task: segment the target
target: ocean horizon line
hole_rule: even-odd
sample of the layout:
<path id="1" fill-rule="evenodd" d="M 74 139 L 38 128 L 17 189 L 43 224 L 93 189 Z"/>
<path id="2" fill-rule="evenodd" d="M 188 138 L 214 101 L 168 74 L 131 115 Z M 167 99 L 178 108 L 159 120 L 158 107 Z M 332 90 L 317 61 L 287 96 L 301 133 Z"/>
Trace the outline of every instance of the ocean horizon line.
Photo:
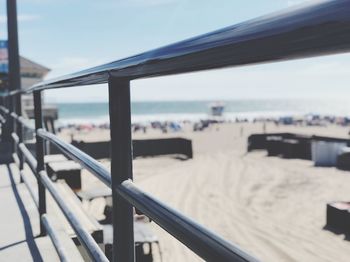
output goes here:
<path id="1" fill-rule="evenodd" d="M 150 99 L 144 100 L 132 100 L 131 103 L 153 103 L 157 102 L 161 103 L 176 102 L 209 102 L 207 103 L 220 101 L 221 102 L 228 102 L 251 101 L 326 101 L 341 101 L 345 102 L 350 101 L 350 98 L 307 98 L 297 98 L 299 97 L 293 98 L 284 98 L 272 97 L 270 98 L 245 98 L 223 99 L 217 98 L 209 99 L 162 99 L 148 100 Z M 59 101 L 47 100 L 46 103 L 49 104 L 83 104 L 87 103 L 94 104 L 103 104 L 108 103 L 108 100 L 90 100 L 78 101 L 80 100 L 74 101 L 65 101 L 63 102 Z"/>
<path id="2" fill-rule="evenodd" d="M 223 101 L 225 108 L 223 116 L 226 120 L 245 119 L 252 120 L 255 118 L 273 118 L 287 116 L 301 116 L 310 114 L 319 115 L 350 117 L 350 103 L 339 103 L 339 100 L 300 100 L 284 99 L 282 100 L 229 100 Z M 142 102 L 132 102 L 131 107 L 133 122 L 166 121 L 180 121 L 185 120 L 196 121 L 210 117 L 210 104 L 216 100 L 210 101 L 168 101 L 154 102 L 150 101 Z M 57 103 L 59 118 L 60 122 L 76 122 L 81 123 L 85 122 L 92 123 L 107 123 L 109 110 L 107 101 L 98 103 Z"/>

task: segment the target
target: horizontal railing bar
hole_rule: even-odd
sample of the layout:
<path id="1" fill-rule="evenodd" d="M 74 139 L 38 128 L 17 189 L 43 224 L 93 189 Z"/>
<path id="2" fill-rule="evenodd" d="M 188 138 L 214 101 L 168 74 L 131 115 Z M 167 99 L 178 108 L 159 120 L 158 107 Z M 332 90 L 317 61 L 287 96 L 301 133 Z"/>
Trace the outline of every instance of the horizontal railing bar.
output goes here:
<path id="1" fill-rule="evenodd" d="M 257 261 L 257 260 L 233 245 L 220 238 L 195 222 L 187 218 L 178 212 L 145 193 L 139 189 L 129 180 L 124 182 L 119 186 L 117 188 L 117 193 L 127 201 L 153 220 L 156 223 L 188 247 L 198 255 L 207 261 L 237 261 L 241 262 L 246 261 Z"/>
<path id="2" fill-rule="evenodd" d="M 27 122 L 24 117 L 20 116 L 19 116 L 14 112 L 13 112 L 10 114 L 11 116 L 12 117 L 24 127 L 30 130 L 35 130 L 35 128 L 27 123 Z"/>
<path id="3" fill-rule="evenodd" d="M 28 165 L 31 169 L 33 173 L 34 174 L 36 175 L 37 164 L 37 160 L 34 157 L 30 151 L 25 145 L 26 144 L 20 143 L 18 146 L 24 157 L 24 161 L 29 164 Z"/>
<path id="4" fill-rule="evenodd" d="M 31 130 L 34 131 L 35 129 L 35 127 L 30 125 L 26 120 L 27 119 L 21 116 L 19 117 L 18 117 L 17 121 L 21 124 L 22 124 L 23 127 L 29 129 L 27 130 Z"/>
<path id="5" fill-rule="evenodd" d="M 111 178 L 110 173 L 106 170 L 104 166 L 90 156 L 73 146 L 61 140 L 53 134 L 42 129 L 36 130 L 39 136 L 55 145 L 61 152 L 77 162 L 86 169 L 94 175 L 106 185 L 111 188 Z"/>
<path id="6" fill-rule="evenodd" d="M 20 164 L 20 161 L 16 153 L 13 153 L 12 156 L 13 159 L 15 164 L 17 165 L 18 168 Z"/>
<path id="7" fill-rule="evenodd" d="M 20 178 L 21 177 L 29 192 L 34 202 L 38 209 L 39 206 L 38 203 L 38 198 L 37 194 L 34 193 L 33 188 L 30 184 L 28 180 L 26 175 L 24 174 L 24 170 L 19 170 L 20 174 Z M 15 153 L 13 153 L 12 156 L 15 163 L 18 168 L 19 168 L 20 164 L 20 161 L 17 154 Z"/>
<path id="8" fill-rule="evenodd" d="M 346 52 L 350 51 L 350 1 L 342 0 L 324 0 L 299 7 L 292 7 L 284 11 L 275 13 L 232 26 L 157 49 L 127 58 L 54 79 L 39 83 L 27 89 L 26 92 L 54 88 L 106 83 L 110 76 L 132 79 L 181 73 L 210 69 L 273 61 L 277 61 Z"/>
<path id="9" fill-rule="evenodd" d="M 11 136 L 14 141 L 17 146 L 19 142 L 19 138 L 17 134 L 13 132 L 12 131 Z"/>
<path id="10" fill-rule="evenodd" d="M 5 108 L 7 107 L 1 106 L 0 105 L 0 110 L 4 112 L 6 114 L 10 113 L 9 112 L 9 109 Z"/>
<path id="11" fill-rule="evenodd" d="M 74 214 L 60 194 L 56 188 L 54 184 L 47 175 L 45 171 L 41 171 L 39 174 L 41 181 L 47 190 L 49 191 L 56 202 L 67 219 L 69 223 L 75 232 L 81 244 L 82 244 L 92 260 L 95 261 L 104 261 L 109 262 L 105 255 L 92 237 L 85 229 L 79 220 L 79 218 Z"/>
<path id="12" fill-rule="evenodd" d="M 44 214 L 41 218 L 41 219 L 52 242 L 56 250 L 61 262 L 69 262 L 70 260 L 66 250 L 65 251 L 64 245 L 57 234 L 57 231 L 53 224 L 48 217 L 47 214 Z"/>
<path id="13" fill-rule="evenodd" d="M 33 191 L 33 187 L 30 183 L 26 175 L 25 173 L 24 175 L 24 170 L 20 170 L 20 174 L 22 179 L 28 190 L 37 208 L 39 208 L 39 199 L 37 194 Z"/>
<path id="14" fill-rule="evenodd" d="M 10 116 L 15 119 L 17 120 L 18 118 L 17 114 L 15 112 L 11 112 Z"/>
<path id="15" fill-rule="evenodd" d="M 0 116 L 0 121 L 3 125 L 4 124 L 6 123 L 6 119 L 1 115 Z"/>

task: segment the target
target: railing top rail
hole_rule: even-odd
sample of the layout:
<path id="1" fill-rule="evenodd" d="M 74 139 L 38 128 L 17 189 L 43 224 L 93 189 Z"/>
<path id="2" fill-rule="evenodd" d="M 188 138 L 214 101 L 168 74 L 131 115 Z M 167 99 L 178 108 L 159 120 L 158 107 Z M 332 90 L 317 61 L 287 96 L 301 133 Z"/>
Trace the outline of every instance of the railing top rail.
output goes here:
<path id="1" fill-rule="evenodd" d="M 344 52 L 350 51 L 350 1 L 344 0 L 324 0 L 320 2 L 310 4 L 265 16 L 196 37 L 144 53 L 116 61 L 68 75 L 39 83 L 25 90 L 26 92 L 30 92 L 53 88 L 106 83 L 110 76 L 132 79 L 188 72 L 271 61 L 277 61 Z"/>

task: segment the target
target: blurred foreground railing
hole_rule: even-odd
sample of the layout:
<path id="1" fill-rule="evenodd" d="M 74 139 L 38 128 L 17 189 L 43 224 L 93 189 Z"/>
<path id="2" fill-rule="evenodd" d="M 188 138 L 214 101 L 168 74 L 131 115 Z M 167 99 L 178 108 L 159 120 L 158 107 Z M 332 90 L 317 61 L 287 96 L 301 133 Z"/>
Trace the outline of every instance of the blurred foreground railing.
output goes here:
<path id="1" fill-rule="evenodd" d="M 42 219 L 41 228 L 42 234 L 49 233 L 55 243 L 54 230 L 47 225 L 45 191 L 49 191 L 72 226 L 92 260 L 105 262 L 106 258 L 89 234 L 82 226 L 74 214 L 74 210 L 70 210 L 46 174 L 44 166 L 44 140 L 48 141 L 59 149 L 64 154 L 80 164 L 108 186 L 112 188 L 113 208 L 113 261 L 134 261 L 133 207 L 138 209 L 201 257 L 208 261 L 255 261 L 255 259 L 201 226 L 139 189 L 132 181 L 132 160 L 130 94 L 130 81 L 134 79 L 181 73 L 270 61 L 276 61 L 345 52 L 350 51 L 350 1 L 340 0 L 336 1 L 324 1 L 249 21 L 135 56 L 106 64 L 66 76 L 40 83 L 25 90 L 10 90 L 5 100 L 18 101 L 22 93 L 33 93 L 35 112 L 36 158 L 33 157 L 22 141 L 21 134 L 23 127 L 31 128 L 21 116 L 15 104 L 4 101 L 4 105 L 9 103 L 10 109 L 0 107 L 3 113 L 2 122 L 12 118 L 16 127 L 3 125 L 11 130 L 16 155 L 24 182 L 23 162 L 27 163 L 38 179 L 38 197 L 34 196 Z M 43 91 L 47 89 L 103 83 L 109 83 L 109 102 L 111 142 L 111 174 L 98 162 L 73 146 L 62 141 L 56 136 L 42 129 L 42 105 L 41 96 Z M 61 249 L 57 248 L 59 254 Z"/>

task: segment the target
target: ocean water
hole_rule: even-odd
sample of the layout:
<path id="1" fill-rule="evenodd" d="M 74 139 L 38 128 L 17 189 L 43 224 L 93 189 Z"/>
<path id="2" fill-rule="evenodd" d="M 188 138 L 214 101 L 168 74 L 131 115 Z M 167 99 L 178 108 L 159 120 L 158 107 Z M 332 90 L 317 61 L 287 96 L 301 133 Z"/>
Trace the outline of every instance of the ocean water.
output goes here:
<path id="1" fill-rule="evenodd" d="M 238 118 L 246 118 L 250 120 L 259 117 L 270 117 L 289 116 L 311 114 L 315 114 L 341 116 L 350 116 L 350 100 L 294 100 L 273 99 L 269 100 L 245 100 L 223 101 L 225 106 L 224 117 L 231 120 Z M 131 108 L 132 112 L 132 122 L 143 122 L 159 120 L 191 120 L 193 121 L 207 118 L 209 114 L 210 110 L 209 106 L 212 101 L 173 101 L 153 102 L 132 102 Z M 61 123 L 104 123 L 108 122 L 108 103 L 58 103 L 59 119 Z"/>

